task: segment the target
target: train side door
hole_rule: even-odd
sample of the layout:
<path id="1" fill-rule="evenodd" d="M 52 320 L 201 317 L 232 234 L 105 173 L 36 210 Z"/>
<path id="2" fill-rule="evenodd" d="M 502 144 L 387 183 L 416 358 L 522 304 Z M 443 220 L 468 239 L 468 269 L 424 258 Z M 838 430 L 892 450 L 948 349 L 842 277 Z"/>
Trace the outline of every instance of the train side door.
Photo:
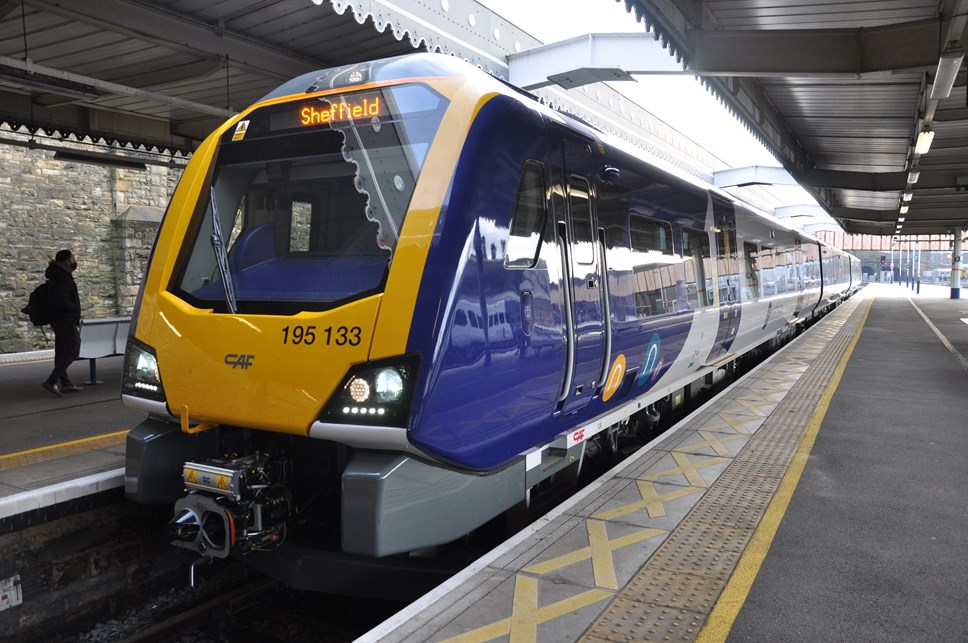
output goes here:
<path id="1" fill-rule="evenodd" d="M 596 230 L 593 193 L 590 180 L 591 154 L 587 146 L 566 140 L 563 145 L 564 171 L 565 221 L 559 221 L 559 235 L 566 250 L 564 260 L 567 279 L 567 300 L 569 346 L 568 357 L 570 362 L 561 396 L 562 412 L 569 413 L 584 407 L 594 395 L 602 373 L 605 348 L 605 334 L 602 268 Z"/>
<path id="2" fill-rule="evenodd" d="M 719 322 L 716 340 L 706 362 L 712 363 L 727 355 L 736 336 L 740 321 L 741 309 L 739 290 L 739 260 L 736 245 L 736 218 L 733 205 L 710 195 L 711 216 L 716 250 L 716 289 L 713 296 L 719 307 Z"/>

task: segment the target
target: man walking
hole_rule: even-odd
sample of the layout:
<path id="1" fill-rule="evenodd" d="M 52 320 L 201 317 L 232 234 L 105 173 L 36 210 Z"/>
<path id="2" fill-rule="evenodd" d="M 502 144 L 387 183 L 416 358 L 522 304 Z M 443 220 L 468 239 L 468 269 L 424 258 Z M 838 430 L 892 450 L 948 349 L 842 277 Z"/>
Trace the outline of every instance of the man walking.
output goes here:
<path id="1" fill-rule="evenodd" d="M 55 335 L 55 349 L 54 368 L 42 386 L 53 395 L 60 397 L 66 392 L 77 392 L 84 389 L 71 383 L 66 369 L 78 358 L 80 349 L 80 304 L 78 290 L 72 274 L 77 267 L 76 258 L 71 250 L 65 249 L 58 252 L 50 263 L 45 273 L 48 283 L 49 307 L 51 315 L 51 326 Z"/>

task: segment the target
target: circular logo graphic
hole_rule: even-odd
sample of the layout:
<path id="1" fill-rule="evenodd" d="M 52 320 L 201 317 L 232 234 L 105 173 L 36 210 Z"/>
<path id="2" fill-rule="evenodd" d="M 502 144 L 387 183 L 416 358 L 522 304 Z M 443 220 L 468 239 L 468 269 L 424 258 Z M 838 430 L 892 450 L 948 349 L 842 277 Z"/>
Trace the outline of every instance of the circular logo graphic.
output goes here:
<path id="1" fill-rule="evenodd" d="M 651 337 L 644 359 L 637 378 L 637 384 L 641 385 L 650 379 L 654 380 L 660 372 L 664 362 L 661 356 L 661 337 L 655 332 Z"/>
<path id="2" fill-rule="evenodd" d="M 619 354 L 616 358 L 609 372 L 602 395 L 602 400 L 607 401 L 616 393 L 624 379 L 627 368 L 626 358 L 623 354 Z"/>

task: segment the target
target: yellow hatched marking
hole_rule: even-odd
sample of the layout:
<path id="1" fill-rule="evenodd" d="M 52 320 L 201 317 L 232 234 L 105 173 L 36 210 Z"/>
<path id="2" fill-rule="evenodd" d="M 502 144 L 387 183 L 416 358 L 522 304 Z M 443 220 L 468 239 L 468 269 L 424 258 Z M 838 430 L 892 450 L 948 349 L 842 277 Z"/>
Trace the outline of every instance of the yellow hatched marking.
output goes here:
<path id="1" fill-rule="evenodd" d="M 693 463 L 686 454 L 674 452 L 670 454 L 679 466 L 650 474 L 641 478 L 642 480 L 653 481 L 657 481 L 660 477 L 671 476 L 679 474 L 684 476 L 690 485 L 707 489 L 708 485 L 699 473 L 699 470 L 707 467 L 729 462 L 731 458 L 721 457 L 712 457 L 701 462 Z"/>
<path id="2" fill-rule="evenodd" d="M 764 377 L 759 380 L 759 385 L 768 385 L 787 392 L 795 385 L 798 379 L 795 377 L 785 376 L 781 374 L 773 374 L 772 376 Z"/>
<path id="3" fill-rule="evenodd" d="M 538 604 L 538 579 L 524 576 L 516 576 L 515 583 L 511 620 L 509 632 L 511 640 L 528 641 L 536 640 L 537 634 Z"/>
<path id="4" fill-rule="evenodd" d="M 748 393 L 738 397 L 735 399 L 744 401 L 755 405 L 759 408 L 763 409 L 763 408 L 775 406 L 777 402 L 771 398 L 769 394 L 766 395 L 751 391 Z"/>
<path id="5" fill-rule="evenodd" d="M 761 383 L 750 387 L 750 391 L 764 398 L 778 402 L 782 400 L 789 391 L 789 388 L 781 388 L 777 386 L 765 383 Z"/>
<path id="6" fill-rule="evenodd" d="M 742 408 L 740 409 L 732 408 L 725 412 L 735 415 L 749 413 L 755 416 L 764 417 L 768 414 L 761 408 L 764 404 L 752 403 L 749 399 L 739 398 L 735 398 L 732 402 Z"/>
<path id="7" fill-rule="evenodd" d="M 720 438 L 714 432 L 707 430 L 699 430 L 698 433 L 705 441 L 699 442 L 684 446 L 678 447 L 674 451 L 681 452 L 693 451 L 707 446 L 713 448 L 717 455 L 725 457 L 733 457 L 733 454 L 724 443 L 748 438 L 745 434 L 730 434 Z"/>
<path id="8" fill-rule="evenodd" d="M 671 492 L 664 494 L 657 493 L 653 483 L 645 480 L 635 480 L 641 500 L 608 511 L 596 514 L 593 518 L 604 520 L 611 520 L 645 508 L 651 519 L 668 515 L 663 503 L 705 490 L 701 487 L 677 487 Z"/>
<path id="9" fill-rule="evenodd" d="M 711 424 L 703 426 L 703 430 L 710 431 L 717 431 L 727 429 L 733 429 L 737 433 L 745 435 L 751 435 L 755 431 L 749 429 L 746 425 L 753 422 L 757 422 L 757 428 L 766 418 L 748 417 L 739 418 L 730 413 L 722 412 L 716 415 L 723 421 L 717 424 Z"/>
<path id="10" fill-rule="evenodd" d="M 537 626 L 589 606 L 613 596 L 613 592 L 595 589 L 586 591 L 542 608 L 538 608 L 538 579 L 518 574 L 515 578 L 515 586 L 512 613 L 510 617 L 457 636 L 447 639 L 447 643 L 478 643 L 509 635 L 509 641 L 513 643 L 531 643 L 537 641 Z"/>
<path id="11" fill-rule="evenodd" d="M 585 520 L 589 542 L 589 546 L 525 568 L 523 571 L 540 575 L 566 567 L 582 561 L 591 559 L 595 576 L 595 582 L 597 586 L 615 590 L 618 589 L 612 554 L 615 550 L 659 536 L 667 534 L 665 530 L 649 528 L 611 540 L 607 536 L 606 523 L 596 520 Z"/>

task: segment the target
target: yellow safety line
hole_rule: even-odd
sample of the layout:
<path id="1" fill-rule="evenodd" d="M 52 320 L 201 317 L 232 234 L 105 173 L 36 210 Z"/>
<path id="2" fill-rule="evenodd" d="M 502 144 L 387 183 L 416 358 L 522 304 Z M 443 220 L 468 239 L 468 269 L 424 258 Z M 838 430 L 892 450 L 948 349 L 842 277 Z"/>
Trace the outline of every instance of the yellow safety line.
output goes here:
<path id="1" fill-rule="evenodd" d="M 117 432 L 56 444 L 4 455 L 0 455 L 0 460 L 8 459 L 27 455 L 52 450 L 61 449 L 86 443 L 98 440 L 102 440 L 121 436 L 127 434 L 128 430 Z"/>
<path id="2" fill-rule="evenodd" d="M 48 358 L 41 358 L 25 360 L 4 362 L 0 360 L 0 367 L 16 366 L 20 365 L 29 364 L 34 364 L 48 362 L 54 362 L 53 357 Z"/>
<path id="3" fill-rule="evenodd" d="M 701 643 L 707 643 L 725 641 L 746 599 L 772 543 L 773 539 L 787 509 L 806 464 L 824 418 L 868 317 L 873 301 L 869 299 L 867 308 L 856 332 L 828 384 L 809 423 L 788 469 L 729 581 L 696 640 Z"/>

